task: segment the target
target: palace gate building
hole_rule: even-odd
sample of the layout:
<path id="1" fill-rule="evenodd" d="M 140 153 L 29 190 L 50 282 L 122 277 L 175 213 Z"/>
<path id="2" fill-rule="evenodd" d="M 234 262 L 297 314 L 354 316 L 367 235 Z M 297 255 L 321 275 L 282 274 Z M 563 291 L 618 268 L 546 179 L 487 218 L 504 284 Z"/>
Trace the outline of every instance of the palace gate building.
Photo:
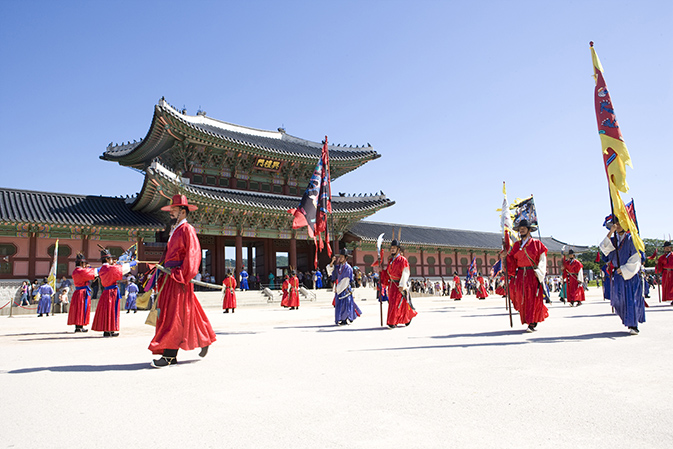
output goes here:
<path id="1" fill-rule="evenodd" d="M 203 249 L 202 272 L 213 274 L 218 282 L 222 281 L 229 266 L 239 272 L 243 269 L 267 282 L 269 273 L 278 276 L 290 266 L 302 271 L 312 271 L 315 247 L 305 228 L 293 230 L 289 209 L 297 207 L 321 153 L 322 143 L 291 136 L 282 129 L 275 131 L 258 130 L 213 119 L 200 112 L 193 116 L 172 107 L 162 98 L 156 106 L 147 135 L 140 141 L 108 146 L 100 158 L 141 172 L 145 178 L 141 191 L 132 198 L 113 198 L 0 188 L 0 278 L 11 279 L 43 277 L 49 272 L 56 238 L 59 242 L 58 276 L 69 275 L 74 268 L 75 254 L 80 251 L 93 262 L 98 258 L 99 245 L 119 254 L 133 244 L 137 243 L 139 260 L 158 262 L 166 246 L 168 213 L 160 211 L 174 194 L 183 194 L 200 209 L 190 214 L 189 220 L 195 227 Z M 381 193 L 349 196 L 336 195 L 332 199 L 331 236 L 335 248 L 346 246 L 354 251 L 353 264 L 368 272 L 375 257 L 375 239 L 382 232 L 389 244 L 392 229 L 401 229 L 413 276 L 445 277 L 456 271 L 463 276 L 473 258 L 484 273 L 495 262 L 500 246 L 500 234 L 362 221 L 380 209 L 392 206 L 395 202 Z M 381 156 L 370 146 L 349 147 L 329 145 L 331 176 L 334 180 Z M 543 238 L 549 249 L 549 274 L 559 274 L 561 242 L 550 238 Z M 324 252 L 320 260 L 321 269 L 329 262 Z M 587 248 L 574 246 L 577 252 Z"/>

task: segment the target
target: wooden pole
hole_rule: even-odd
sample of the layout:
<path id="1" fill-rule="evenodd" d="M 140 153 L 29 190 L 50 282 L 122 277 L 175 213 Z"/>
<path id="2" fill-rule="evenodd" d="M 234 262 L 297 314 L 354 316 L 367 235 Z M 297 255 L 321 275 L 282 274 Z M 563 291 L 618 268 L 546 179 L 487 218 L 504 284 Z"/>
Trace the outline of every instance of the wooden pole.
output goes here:
<path id="1" fill-rule="evenodd" d="M 509 275 L 507 269 L 507 259 L 505 256 L 503 267 L 505 274 L 505 281 L 506 303 L 506 307 L 508 310 L 509 315 L 510 327 L 513 328 L 512 307 L 510 298 L 509 279 Z"/>

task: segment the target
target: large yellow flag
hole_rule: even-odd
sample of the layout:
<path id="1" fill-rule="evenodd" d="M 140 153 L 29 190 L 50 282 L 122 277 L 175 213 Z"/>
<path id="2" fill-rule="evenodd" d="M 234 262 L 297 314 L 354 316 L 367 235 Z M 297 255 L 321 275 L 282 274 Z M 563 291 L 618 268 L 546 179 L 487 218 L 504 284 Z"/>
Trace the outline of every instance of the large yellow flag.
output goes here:
<path id="1" fill-rule="evenodd" d="M 595 90 L 595 105 L 598 128 L 601 142 L 604 165 L 608 181 L 613 211 L 623 228 L 631 233 L 636 249 L 645 251 L 644 244 L 638 233 L 637 227 L 629 215 L 619 192 L 627 192 L 629 188 L 627 183 L 625 166 L 627 165 L 633 168 L 628 150 L 622 136 L 603 74 L 603 69 L 593 46 L 593 42 L 590 43 L 596 85 Z"/>

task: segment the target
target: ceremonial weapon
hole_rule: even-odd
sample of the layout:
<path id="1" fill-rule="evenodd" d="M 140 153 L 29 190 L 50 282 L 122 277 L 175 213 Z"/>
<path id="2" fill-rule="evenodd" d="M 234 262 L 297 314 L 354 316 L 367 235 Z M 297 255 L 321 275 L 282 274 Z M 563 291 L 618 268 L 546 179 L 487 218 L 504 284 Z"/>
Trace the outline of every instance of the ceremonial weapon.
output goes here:
<path id="1" fill-rule="evenodd" d="M 379 265 L 379 271 L 381 274 L 382 268 L 382 255 L 381 255 L 383 239 L 385 233 L 381 233 L 378 237 L 376 243 L 377 253 Z M 379 302 L 380 308 L 380 325 L 383 326 L 383 320 L 382 303 L 381 292 L 382 286 L 381 277 L 379 274 L 379 285 L 377 291 L 377 298 Z"/>
<path id="2" fill-rule="evenodd" d="M 507 255 L 505 255 L 503 266 L 505 277 L 505 281 L 506 303 L 506 308 L 508 311 L 510 323 L 510 327 L 513 328 L 512 308 L 510 296 L 509 281 L 509 274 L 507 268 Z M 504 249 L 504 240 L 503 238 L 503 251 Z"/>
<path id="3" fill-rule="evenodd" d="M 663 285 L 662 282 L 662 277 L 663 276 L 659 275 L 658 283 L 657 287 L 659 299 L 659 303 L 663 302 L 662 301 L 661 296 L 661 289 Z"/>
<path id="4" fill-rule="evenodd" d="M 196 279 L 191 279 L 189 282 L 194 284 L 200 286 L 216 290 L 223 290 L 224 288 L 223 286 L 215 284 L 200 281 L 194 280 Z M 159 264 L 156 264 L 157 268 L 158 269 L 162 272 L 168 275 L 172 274 L 171 273 L 171 270 Z"/>

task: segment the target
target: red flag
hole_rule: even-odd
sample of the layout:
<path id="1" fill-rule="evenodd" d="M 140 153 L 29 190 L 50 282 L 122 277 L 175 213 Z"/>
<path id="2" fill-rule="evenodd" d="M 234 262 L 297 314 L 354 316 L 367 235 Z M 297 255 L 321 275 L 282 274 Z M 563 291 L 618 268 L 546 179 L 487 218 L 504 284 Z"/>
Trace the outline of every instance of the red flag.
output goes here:
<path id="1" fill-rule="evenodd" d="M 600 255 L 600 251 L 597 251 L 596 257 L 595 259 L 595 263 L 600 263 L 601 259 Z"/>
<path id="2" fill-rule="evenodd" d="M 650 256 L 646 258 L 649 260 L 654 260 L 657 256 L 657 249 L 655 248 L 654 253 Z"/>

